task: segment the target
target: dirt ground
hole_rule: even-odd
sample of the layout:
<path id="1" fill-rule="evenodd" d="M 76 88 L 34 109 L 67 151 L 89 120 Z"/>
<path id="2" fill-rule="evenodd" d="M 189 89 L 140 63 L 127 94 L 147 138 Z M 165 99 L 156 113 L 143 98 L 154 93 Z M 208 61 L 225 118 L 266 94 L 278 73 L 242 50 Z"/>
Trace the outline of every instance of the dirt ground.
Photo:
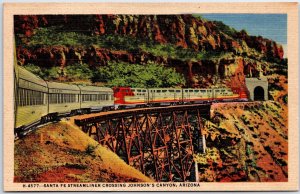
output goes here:
<path id="1" fill-rule="evenodd" d="M 153 182 L 153 181 L 134 168 L 128 165 L 116 155 L 105 147 L 103 147 L 84 133 L 77 127 L 69 122 L 63 120 L 58 123 L 54 123 L 40 128 L 30 134 L 24 138 L 20 139 L 15 142 L 15 158 L 14 162 L 15 174 L 14 182 L 18 182 Z"/>

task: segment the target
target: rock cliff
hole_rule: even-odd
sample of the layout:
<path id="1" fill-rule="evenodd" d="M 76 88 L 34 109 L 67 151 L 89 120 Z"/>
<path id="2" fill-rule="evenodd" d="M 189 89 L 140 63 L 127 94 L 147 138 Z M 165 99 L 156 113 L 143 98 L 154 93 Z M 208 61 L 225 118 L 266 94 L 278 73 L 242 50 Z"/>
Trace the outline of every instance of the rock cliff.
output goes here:
<path id="1" fill-rule="evenodd" d="M 188 15 L 88 15 L 84 16 L 72 15 L 40 15 L 38 16 L 15 16 L 14 22 L 17 46 L 17 57 L 19 64 L 24 65 L 29 63 L 38 65 L 45 68 L 56 66 L 63 68 L 68 65 L 75 63 L 88 63 L 91 68 L 106 65 L 108 61 L 119 61 L 138 64 L 145 64 L 150 61 L 170 67 L 174 67 L 177 71 L 183 74 L 187 81 L 185 86 L 192 87 L 205 87 L 215 83 L 231 86 L 244 87 L 244 77 L 257 76 L 261 70 L 264 75 L 268 75 L 268 68 L 272 62 L 282 63 L 284 54 L 282 46 L 273 41 L 260 37 L 250 36 L 243 30 L 239 32 L 220 22 L 206 20 L 198 16 Z M 40 28 L 49 28 L 56 27 L 55 31 L 48 33 L 46 38 L 51 40 L 60 39 L 55 33 L 64 33 L 73 32 L 84 35 L 89 38 L 94 37 L 101 39 L 109 36 L 127 38 L 134 41 L 130 48 L 121 44 L 116 45 L 118 41 L 109 40 L 105 46 L 93 42 L 71 45 L 63 41 L 59 44 L 46 45 L 37 41 L 33 41 Z M 177 55 L 160 55 L 161 50 L 152 53 L 149 45 L 162 45 L 171 46 L 181 53 L 181 57 Z M 192 53 L 194 57 L 185 57 Z M 144 48 L 139 45 L 145 43 Z"/>
<path id="2" fill-rule="evenodd" d="M 203 133 L 205 135 L 207 144 L 206 154 L 200 154 L 197 158 L 200 168 L 199 174 L 201 181 L 218 181 L 222 182 L 243 181 L 253 181 L 257 182 L 276 181 L 287 181 L 288 177 L 288 146 L 287 107 L 277 102 L 254 102 L 252 103 L 220 103 L 212 105 L 212 119 L 206 121 Z"/>

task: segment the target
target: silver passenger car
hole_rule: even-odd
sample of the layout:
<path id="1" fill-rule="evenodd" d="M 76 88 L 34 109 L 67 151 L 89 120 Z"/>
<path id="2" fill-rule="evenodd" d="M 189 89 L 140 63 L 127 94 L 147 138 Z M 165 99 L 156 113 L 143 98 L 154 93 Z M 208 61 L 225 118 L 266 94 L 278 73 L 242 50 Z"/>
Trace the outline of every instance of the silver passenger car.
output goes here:
<path id="1" fill-rule="evenodd" d="M 81 92 L 80 97 L 81 105 L 81 109 L 92 110 L 108 110 L 113 108 L 114 107 L 114 103 L 113 90 L 110 88 L 105 87 L 87 86 L 80 86 L 79 84 L 78 88 L 79 87 Z"/>
<path id="2" fill-rule="evenodd" d="M 49 98 L 48 96 L 49 102 L 49 112 L 47 113 L 56 113 L 54 112 L 63 113 L 69 113 L 77 111 L 80 107 L 80 88 L 76 85 L 54 82 L 47 82 L 49 90 Z"/>
<path id="3" fill-rule="evenodd" d="M 28 71 L 20 66 L 15 66 L 15 124 L 15 128 L 19 128 L 33 123 L 39 122 L 42 117 L 48 114 L 48 105 L 47 107 L 48 101 L 48 90 L 46 82 L 44 80 Z"/>

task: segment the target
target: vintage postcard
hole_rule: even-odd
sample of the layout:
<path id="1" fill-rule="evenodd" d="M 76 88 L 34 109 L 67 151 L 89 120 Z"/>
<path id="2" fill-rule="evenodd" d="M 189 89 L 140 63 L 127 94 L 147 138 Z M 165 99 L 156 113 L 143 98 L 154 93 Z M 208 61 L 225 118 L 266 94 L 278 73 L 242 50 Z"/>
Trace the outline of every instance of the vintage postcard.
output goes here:
<path id="1" fill-rule="evenodd" d="M 257 3 L 55 3 L 8 3 L 4 5 L 4 122 L 3 130 L 4 150 L 4 191 L 269 191 L 298 190 L 298 16 L 297 3 Z"/>

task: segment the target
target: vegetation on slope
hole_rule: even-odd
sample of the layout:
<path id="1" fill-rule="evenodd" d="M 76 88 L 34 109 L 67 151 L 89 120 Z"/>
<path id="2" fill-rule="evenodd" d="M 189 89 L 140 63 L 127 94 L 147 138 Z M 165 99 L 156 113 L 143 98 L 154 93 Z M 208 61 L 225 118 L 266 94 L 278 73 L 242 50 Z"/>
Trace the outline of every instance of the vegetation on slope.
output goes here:
<path id="1" fill-rule="evenodd" d="M 27 70 L 44 79 L 50 81 L 58 79 L 61 76 L 66 76 L 66 81 L 85 80 L 89 80 L 93 78 L 94 74 L 87 64 L 83 63 L 84 64 L 79 64 L 75 63 L 75 64 L 67 66 L 63 71 L 60 67 L 55 66 L 50 68 L 40 67 L 36 65 L 32 64 L 28 64 L 24 66 Z"/>
<path id="2" fill-rule="evenodd" d="M 94 140 L 88 136 L 76 126 L 65 121 L 61 121 L 60 123 L 50 124 L 41 128 L 26 136 L 26 138 L 20 139 L 15 142 L 14 167 L 15 182 L 151 182 L 153 181 L 134 168 L 129 166 L 115 154 L 106 148 L 101 146 Z"/>
<path id="3" fill-rule="evenodd" d="M 287 181 L 288 177 L 288 170 L 287 166 L 288 162 L 288 144 L 287 107 L 277 102 L 271 101 L 264 102 L 221 104 L 215 104 L 212 106 L 213 114 L 212 119 L 205 122 L 205 127 L 203 131 L 206 137 L 207 143 L 207 147 L 206 154 L 199 154 L 196 159 L 200 165 L 200 177 L 201 181 L 222 181 L 226 182 L 237 181 Z"/>
<path id="4" fill-rule="evenodd" d="M 246 76 L 250 72 L 234 72 L 238 57 L 242 57 L 245 62 L 242 66 L 247 66 L 251 62 L 252 69 L 259 69 L 258 63 L 263 63 L 269 66 L 271 60 L 282 65 L 282 47 L 274 42 L 260 37 L 251 37 L 243 30 L 239 32 L 219 21 L 208 21 L 196 15 L 160 16 L 141 16 L 125 15 L 105 16 L 92 15 L 88 16 L 47 16 L 23 18 L 16 19 L 16 36 L 17 57 L 21 65 L 27 66 L 36 65 L 40 67 L 43 72 L 38 74 L 44 79 L 66 81 L 98 81 L 111 75 L 102 75 L 105 70 L 101 70 L 101 75 L 95 75 L 96 69 L 106 66 L 109 62 L 128 63 L 125 69 L 130 69 L 129 65 L 146 65 L 150 60 L 167 68 L 175 67 L 180 76 L 186 78 L 184 87 L 205 87 L 211 76 L 220 76 L 222 82 L 226 79 L 234 80 L 233 76 L 240 80 L 239 75 Z M 116 83 L 126 86 L 128 81 L 117 81 L 119 75 L 114 73 L 115 77 L 110 80 L 106 80 L 107 84 Z M 142 84 L 147 76 L 129 86 L 137 86 L 146 87 L 148 84 Z M 135 74 L 127 74 L 129 80 L 136 80 Z M 27 67 L 35 73 L 39 72 L 37 67 Z M 182 85 L 181 81 L 172 85 L 166 83 L 171 87 Z M 198 74 L 205 79 L 197 79 Z M 77 25 L 78 20 L 83 26 Z M 88 72 L 87 67 L 94 73 Z M 81 63 L 84 67 L 77 67 Z M 217 70 L 213 67 L 221 67 Z"/>
<path id="5" fill-rule="evenodd" d="M 62 74 L 65 78 L 65 82 L 66 81 L 70 82 L 78 80 L 90 80 L 94 83 L 100 83 L 105 86 L 111 87 L 118 86 L 145 87 L 170 87 L 181 86 L 185 84 L 185 80 L 183 76 L 176 72 L 174 68 L 167 68 L 161 65 L 150 62 L 144 65 L 134 64 L 130 64 L 122 62 L 119 63 L 115 62 L 108 62 L 108 66 L 101 66 L 97 68 L 92 71 L 87 64 L 74 64 L 68 66 L 63 70 L 58 67 L 44 68 L 31 64 L 26 65 L 25 68 L 30 71 L 37 75 L 46 80 L 57 80 Z"/>
<path id="6" fill-rule="evenodd" d="M 34 30 L 34 36 L 30 37 L 26 39 L 28 48 L 32 48 L 42 46 L 53 46 L 62 45 L 67 46 L 82 47 L 87 48 L 92 45 L 97 45 L 98 47 L 105 48 L 113 50 L 125 50 L 130 52 L 141 51 L 153 54 L 154 56 L 158 56 L 169 57 L 175 59 L 196 61 L 199 60 L 207 60 L 212 57 L 216 57 L 224 54 L 224 52 L 208 51 L 196 51 L 190 48 L 186 48 L 178 47 L 172 44 L 167 43 L 163 44 L 158 43 L 152 40 L 145 40 L 135 37 L 124 35 L 112 35 L 114 34 L 97 36 L 78 32 L 64 31 L 64 28 L 61 26 L 52 26 L 50 27 L 42 28 L 38 28 Z M 220 25 L 222 29 L 228 31 L 229 27 L 223 24 L 224 25 Z M 17 37 L 17 41 L 21 44 L 22 40 Z"/>
<path id="7" fill-rule="evenodd" d="M 185 80 L 184 80 L 183 76 L 178 73 L 172 68 L 167 68 L 161 65 L 153 63 L 149 63 L 145 65 L 131 64 L 111 62 L 106 66 L 97 68 L 92 79 L 95 82 L 106 82 L 106 85 L 111 87 L 116 86 L 123 86 L 140 87 L 144 87 L 148 88 L 153 87 L 172 87 L 185 84 Z"/>

